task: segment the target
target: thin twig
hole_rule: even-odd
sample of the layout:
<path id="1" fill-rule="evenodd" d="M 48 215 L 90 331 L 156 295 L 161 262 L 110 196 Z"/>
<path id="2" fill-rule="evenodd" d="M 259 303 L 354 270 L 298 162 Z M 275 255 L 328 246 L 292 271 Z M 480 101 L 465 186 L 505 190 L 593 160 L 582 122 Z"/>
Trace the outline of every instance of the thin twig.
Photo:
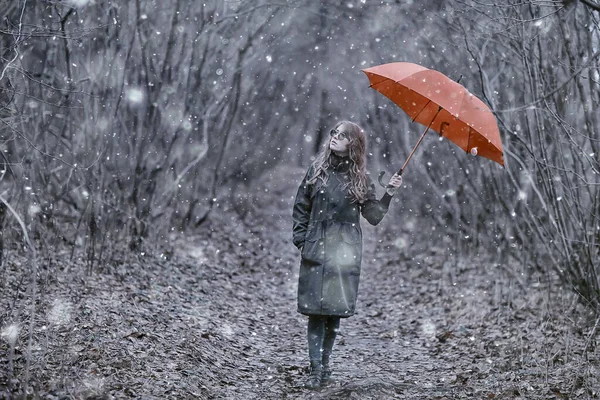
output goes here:
<path id="1" fill-rule="evenodd" d="M 15 55 L 12 60 L 8 62 L 0 75 L 0 81 L 3 79 L 5 74 L 7 70 L 11 65 L 17 58 L 19 55 L 17 43 L 19 42 L 17 38 L 15 38 L 15 43 L 14 47 Z M 18 33 L 20 35 L 22 31 L 22 21 L 26 5 L 27 0 L 24 0 L 23 7 L 21 11 L 21 16 L 20 14 Z"/>

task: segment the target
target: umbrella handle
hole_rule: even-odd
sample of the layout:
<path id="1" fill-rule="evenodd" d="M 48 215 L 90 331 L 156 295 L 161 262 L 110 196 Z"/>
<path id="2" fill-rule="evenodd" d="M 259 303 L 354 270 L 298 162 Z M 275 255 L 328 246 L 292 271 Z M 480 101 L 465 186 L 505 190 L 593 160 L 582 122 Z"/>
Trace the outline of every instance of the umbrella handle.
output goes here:
<path id="1" fill-rule="evenodd" d="M 381 186 L 385 188 L 388 187 L 383 183 L 382 179 L 386 172 L 382 170 L 381 172 L 380 170 L 378 177 L 378 181 Z"/>
<path id="2" fill-rule="evenodd" d="M 379 184 L 384 188 L 391 188 L 392 186 L 388 184 L 389 185 L 385 185 L 383 182 L 383 178 L 386 173 L 386 172 L 382 170 L 382 171 L 379 172 L 378 179 Z M 403 172 L 403 168 L 399 170 L 397 174 L 401 176 Z"/>

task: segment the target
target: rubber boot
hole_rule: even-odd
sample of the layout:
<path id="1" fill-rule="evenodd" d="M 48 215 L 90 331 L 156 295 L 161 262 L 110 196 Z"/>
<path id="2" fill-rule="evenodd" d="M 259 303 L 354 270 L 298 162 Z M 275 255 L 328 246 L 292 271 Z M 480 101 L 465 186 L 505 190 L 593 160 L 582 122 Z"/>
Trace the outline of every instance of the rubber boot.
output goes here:
<path id="1" fill-rule="evenodd" d="M 321 387 L 322 374 L 323 368 L 321 361 L 311 361 L 310 366 L 310 374 L 304 384 L 304 387 L 310 389 L 316 389 Z"/>
<path id="2" fill-rule="evenodd" d="M 329 358 L 327 357 L 323 357 L 322 371 L 321 376 L 321 386 L 324 386 L 331 382 L 331 376 L 332 372 L 330 368 L 329 362 Z"/>

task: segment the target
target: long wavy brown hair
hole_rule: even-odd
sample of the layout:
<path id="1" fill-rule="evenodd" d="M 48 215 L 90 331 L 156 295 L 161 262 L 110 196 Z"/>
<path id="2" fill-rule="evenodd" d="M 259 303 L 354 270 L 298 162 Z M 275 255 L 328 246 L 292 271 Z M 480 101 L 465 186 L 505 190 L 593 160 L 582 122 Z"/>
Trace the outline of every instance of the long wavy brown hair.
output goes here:
<path id="1" fill-rule="evenodd" d="M 368 189 L 368 181 L 366 169 L 366 138 L 364 132 L 361 127 L 352 122 L 346 121 L 341 121 L 336 124 L 334 129 L 339 128 L 342 124 L 346 124 L 348 134 L 350 141 L 348 148 L 351 164 L 349 170 L 350 181 L 344 187 L 348 192 L 353 201 L 361 203 L 367 199 Z M 326 186 L 329 179 L 328 169 L 331 165 L 333 152 L 330 148 L 331 137 L 328 137 L 313 163 L 313 174 L 306 183 L 315 184 L 319 181 Z"/>

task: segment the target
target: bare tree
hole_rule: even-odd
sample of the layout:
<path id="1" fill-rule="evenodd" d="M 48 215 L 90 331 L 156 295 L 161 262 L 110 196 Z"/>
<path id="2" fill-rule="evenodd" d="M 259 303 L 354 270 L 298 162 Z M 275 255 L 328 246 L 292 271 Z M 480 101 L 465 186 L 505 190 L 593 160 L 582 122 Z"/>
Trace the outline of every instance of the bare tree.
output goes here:
<path id="1" fill-rule="evenodd" d="M 504 134 L 508 182 L 492 177 L 484 196 L 498 201 L 510 222 L 504 226 L 505 233 L 499 242 L 505 251 L 514 245 L 512 253 L 520 258 L 525 266 L 529 264 L 545 270 L 551 268 L 581 295 L 582 300 L 597 310 L 600 303 L 600 284 L 594 266 L 598 264 L 598 191 L 597 178 L 599 165 L 598 141 L 600 137 L 600 119 L 593 109 L 598 102 L 598 47 L 599 36 L 598 14 L 584 7 L 568 6 L 531 1 L 499 6 L 485 6 L 476 2 L 459 2 L 464 12 L 455 34 L 463 40 L 465 50 L 470 54 L 482 94 L 496 112 Z M 489 210 L 482 210 L 482 216 L 489 215 Z"/>

